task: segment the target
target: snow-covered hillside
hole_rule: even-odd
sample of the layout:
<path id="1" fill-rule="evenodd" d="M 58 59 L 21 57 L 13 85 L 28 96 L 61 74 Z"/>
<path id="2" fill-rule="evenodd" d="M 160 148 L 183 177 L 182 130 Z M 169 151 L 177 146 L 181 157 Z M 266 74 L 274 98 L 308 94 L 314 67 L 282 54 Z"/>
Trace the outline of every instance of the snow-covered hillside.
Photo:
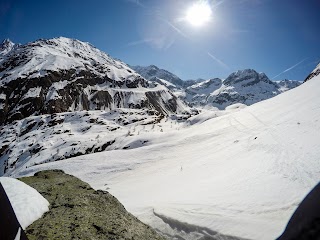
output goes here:
<path id="1" fill-rule="evenodd" d="M 4 41 L 0 49 L 0 124 L 7 123 L 30 116 L 50 113 L 85 110 L 98 110 L 105 109 L 110 110 L 116 108 L 149 109 L 156 110 L 163 114 L 187 112 L 188 108 L 164 86 L 146 80 L 123 63 L 113 59 L 108 55 L 89 44 L 76 40 L 61 37 L 47 40 L 39 40 L 23 45 L 15 45 L 8 40 Z"/>
<path id="2" fill-rule="evenodd" d="M 320 88 L 320 76 L 317 76 L 307 82 L 292 90 L 245 108 L 238 105 L 234 107 L 237 111 L 224 114 L 204 114 L 194 117 L 177 128 L 174 121 L 163 119 L 160 123 L 161 131 L 148 131 L 143 134 L 131 133 L 130 144 L 140 140 L 149 141 L 147 145 L 141 144 L 136 148 L 94 153 L 56 162 L 14 169 L 9 173 L 17 177 L 31 174 L 42 169 L 59 168 L 78 177 L 91 184 L 94 188 L 107 190 L 118 198 L 128 210 L 150 225 L 170 236 L 177 235 L 184 239 L 199 239 L 203 237 L 216 237 L 220 234 L 252 239 L 274 239 L 281 234 L 294 210 L 307 193 L 318 183 L 320 176 L 320 150 L 319 146 L 320 136 L 320 99 L 318 95 Z M 239 81 L 234 78 L 234 84 L 245 84 Z M 251 80 L 244 83 L 249 85 Z"/>
<path id="3" fill-rule="evenodd" d="M 26 118 L 7 125 L 0 129 L 0 141 L 2 144 L 0 150 L 0 175 L 4 174 L 9 175 L 13 171 L 24 168 L 49 162 L 62 160 L 91 153 L 111 150 L 135 148 L 150 144 L 142 136 L 131 143 L 131 135 L 138 135 L 148 131 L 160 131 L 160 127 L 155 125 L 160 122 L 163 117 L 157 111 L 145 110 L 123 109 L 115 109 L 111 111 L 86 111 L 36 116 Z"/>

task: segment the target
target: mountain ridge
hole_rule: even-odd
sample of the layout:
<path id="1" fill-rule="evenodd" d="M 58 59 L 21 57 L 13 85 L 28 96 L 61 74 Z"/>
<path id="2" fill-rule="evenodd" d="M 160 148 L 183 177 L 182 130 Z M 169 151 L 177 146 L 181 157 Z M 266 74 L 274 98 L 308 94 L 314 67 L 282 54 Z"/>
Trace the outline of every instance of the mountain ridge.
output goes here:
<path id="1" fill-rule="evenodd" d="M 148 109 L 155 110 L 162 114 L 189 112 L 188 108 L 167 89 L 161 85 L 149 81 L 145 79 L 121 61 L 115 60 L 105 53 L 87 43 L 74 39 L 60 37 L 46 40 L 42 39 L 22 45 L 15 45 L 8 41 L 3 44 L 3 50 L 0 54 L 0 124 L 24 118 L 33 115 L 45 114 L 81 110 L 96 110 L 122 108 Z"/>
<path id="2" fill-rule="evenodd" d="M 177 96 L 188 104 L 193 107 L 204 107 L 208 106 L 215 107 L 219 109 L 224 109 L 227 107 L 236 103 L 242 103 L 248 105 L 270 98 L 300 85 L 300 82 L 291 80 L 272 81 L 267 77 L 265 73 L 259 73 L 252 69 L 239 70 L 232 73 L 225 79 L 215 78 L 204 80 L 193 80 L 183 83 L 176 81 L 177 76 L 164 69 L 160 69 L 153 65 L 145 67 L 138 66 L 134 69 L 146 78 L 157 82 L 165 86 L 174 92 Z M 162 74 L 163 71 L 167 74 Z"/>

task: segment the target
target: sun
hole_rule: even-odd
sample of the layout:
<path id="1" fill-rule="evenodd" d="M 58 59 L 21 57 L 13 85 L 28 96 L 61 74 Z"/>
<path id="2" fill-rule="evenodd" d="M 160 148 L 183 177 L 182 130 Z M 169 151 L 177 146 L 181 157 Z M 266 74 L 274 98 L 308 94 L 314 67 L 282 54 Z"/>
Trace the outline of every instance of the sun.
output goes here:
<path id="1" fill-rule="evenodd" d="M 201 1 L 201 0 L 196 2 L 187 9 L 185 20 L 195 27 L 199 27 L 202 26 L 210 21 L 212 17 L 212 11 L 210 6 L 207 1 Z"/>

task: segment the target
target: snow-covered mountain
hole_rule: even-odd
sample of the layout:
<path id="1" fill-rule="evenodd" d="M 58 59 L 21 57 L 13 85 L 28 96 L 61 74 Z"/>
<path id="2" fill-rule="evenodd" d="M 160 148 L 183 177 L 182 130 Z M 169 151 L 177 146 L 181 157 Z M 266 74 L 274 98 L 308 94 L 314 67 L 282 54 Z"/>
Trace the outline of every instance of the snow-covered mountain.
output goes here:
<path id="1" fill-rule="evenodd" d="M 153 65 L 146 67 L 137 66 L 133 68 L 140 74 L 148 79 L 150 79 L 163 85 L 170 89 L 178 97 L 191 106 L 196 106 L 200 107 L 209 106 L 216 107 L 220 109 L 224 109 L 228 106 L 238 103 L 249 105 L 270 98 L 288 90 L 295 88 L 302 83 L 298 81 L 286 80 L 274 82 L 269 79 L 264 73 L 257 73 L 255 70 L 251 69 L 240 70 L 231 74 L 224 80 L 217 78 L 206 80 L 196 80 L 182 81 L 179 77 L 165 70 L 160 69 Z"/>
<path id="2" fill-rule="evenodd" d="M 204 81 L 186 88 L 185 101 L 189 103 L 192 106 L 211 106 L 216 107 L 219 109 L 224 109 L 228 106 L 232 105 L 236 103 L 241 103 L 247 105 L 251 105 L 260 101 L 268 99 L 277 95 L 283 92 L 299 86 L 301 82 L 289 80 L 285 80 L 276 82 L 271 81 L 264 73 L 258 73 L 252 69 L 245 69 L 232 73 L 224 80 L 217 78 Z"/>
<path id="3" fill-rule="evenodd" d="M 41 139 L 42 149 L 48 148 L 40 156 L 36 153 L 23 164 L 17 164 L 6 173 L 16 177 L 30 175 L 42 169 L 61 169 L 84 180 L 96 189 L 108 190 L 120 200 L 128 210 L 142 220 L 172 238 L 187 239 L 203 239 L 207 238 L 236 239 L 225 237 L 230 235 L 238 238 L 259 239 L 275 239 L 281 234 L 293 212 L 304 197 L 319 182 L 320 156 L 319 140 L 320 122 L 320 74 L 296 88 L 269 99 L 236 111 L 231 111 L 223 115 L 202 113 L 189 119 L 185 124 L 171 119 L 161 119 L 157 122 L 145 125 L 132 122 L 120 126 L 119 130 L 106 132 L 101 138 L 97 136 L 108 127 L 108 115 L 98 112 L 88 116 L 80 116 L 74 127 L 69 120 L 71 112 L 66 115 L 57 114 L 53 119 L 59 120 L 51 131 L 63 132 L 71 128 L 73 141 L 96 142 L 95 147 L 90 146 L 87 154 L 52 163 L 40 162 L 42 155 L 60 156 L 78 146 L 63 142 L 64 134 L 58 142 L 58 133 L 52 140 L 52 145 L 59 144 L 50 150 L 50 137 Z M 21 136 L 17 136 L 16 146 L 10 151 L 23 152 L 28 137 L 32 141 L 46 129 L 28 127 L 31 122 L 17 122 L 23 126 L 16 129 L 32 129 Z M 115 146 L 120 146 L 117 151 L 97 152 L 93 151 L 113 132 L 119 134 Z M 17 126 L 9 126 L 1 130 L 7 132 L 1 136 L 8 137 L 8 145 L 12 144 L 14 134 L 10 134 Z M 103 122 L 107 125 L 93 125 L 83 137 L 81 128 L 94 121 Z M 228 80 L 236 84 L 250 84 L 253 80 L 242 80 L 235 77 Z M 47 119 L 38 119 L 31 117 L 28 121 L 32 120 L 38 124 L 40 120 L 50 122 L 52 118 L 47 115 Z M 131 128 L 125 137 L 120 136 Z M 62 147 L 60 151 L 54 151 L 58 146 Z M 262 79 L 269 83 L 264 76 L 260 75 Z M 64 117 L 63 122 L 59 119 Z"/>
<path id="4" fill-rule="evenodd" d="M 166 81 L 170 83 L 179 87 L 180 87 L 184 86 L 185 82 L 179 78 L 179 77 L 172 73 L 166 70 L 158 68 L 158 67 L 154 65 L 143 67 L 145 66 L 129 66 L 133 69 L 138 73 L 145 78 L 149 80 L 156 79 L 161 79 Z"/>
<path id="5" fill-rule="evenodd" d="M 125 64 L 112 58 L 108 55 L 89 44 L 77 40 L 61 37 L 47 40 L 39 40 L 23 45 L 16 45 L 6 39 L 0 46 L 0 124 L 7 123 L 33 115 L 46 114 L 82 110 L 92 110 L 124 108 L 156 110 L 162 114 L 187 112 L 188 108 L 164 86 L 146 80 Z"/>
<path id="6" fill-rule="evenodd" d="M 304 82 L 300 81 L 292 80 L 284 79 L 286 80 L 276 81 L 276 83 L 279 87 L 279 91 L 282 92 L 284 92 L 290 90 L 299 86 Z"/>
<path id="7" fill-rule="evenodd" d="M 11 41 L 9 39 L 5 39 L 0 45 L 0 61 L 2 60 L 3 56 L 7 54 L 7 53 L 11 51 L 15 44 Z"/>
<path id="8" fill-rule="evenodd" d="M 273 82 L 269 80 L 265 74 L 261 73 L 260 74 L 255 71 L 251 69 L 245 69 L 247 70 L 238 71 L 231 74 L 223 81 L 219 79 L 214 79 L 208 82 L 194 86 L 189 87 L 186 98 L 194 105 L 198 104 L 203 105 L 210 105 L 222 109 L 233 104 L 238 103 L 242 103 L 248 105 L 267 99 L 279 94 L 278 86 Z M 207 84 L 209 84 L 213 91 L 207 92 Z M 192 91 L 194 88 L 198 90 L 196 92 Z"/>
<path id="9" fill-rule="evenodd" d="M 185 89 L 185 93 L 184 98 L 187 103 L 193 106 L 203 106 L 208 105 L 208 96 L 222 87 L 222 80 L 218 78 L 213 78 L 215 79 L 209 79 L 193 85 Z"/>

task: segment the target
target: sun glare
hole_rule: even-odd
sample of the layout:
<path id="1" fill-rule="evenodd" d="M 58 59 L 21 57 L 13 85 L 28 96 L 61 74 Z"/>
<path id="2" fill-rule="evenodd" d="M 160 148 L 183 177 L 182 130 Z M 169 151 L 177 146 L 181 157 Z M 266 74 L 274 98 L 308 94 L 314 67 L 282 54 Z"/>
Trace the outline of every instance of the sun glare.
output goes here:
<path id="1" fill-rule="evenodd" d="M 188 22 L 192 25 L 198 27 L 203 25 L 210 21 L 212 16 L 212 11 L 210 6 L 207 1 L 198 1 L 189 7 L 186 14 L 186 21 Z"/>

